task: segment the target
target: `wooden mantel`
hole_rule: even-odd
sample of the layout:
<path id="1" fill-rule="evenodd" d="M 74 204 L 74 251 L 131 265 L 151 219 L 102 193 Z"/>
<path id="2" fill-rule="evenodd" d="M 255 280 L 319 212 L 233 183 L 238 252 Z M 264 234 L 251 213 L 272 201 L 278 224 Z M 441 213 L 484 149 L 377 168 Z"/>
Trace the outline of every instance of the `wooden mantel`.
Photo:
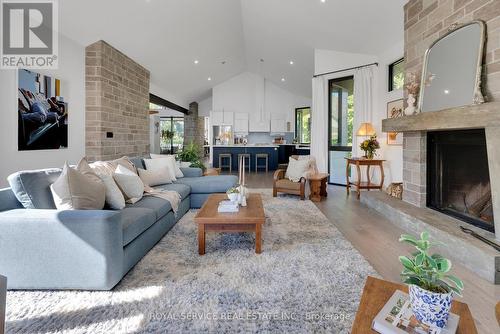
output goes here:
<path id="1" fill-rule="evenodd" d="M 382 122 L 382 132 L 426 131 L 439 130 L 449 130 L 468 129 L 492 127 L 496 127 L 500 126 L 500 102 L 490 102 L 482 104 L 453 108 L 430 112 L 425 112 L 410 116 L 406 116 L 397 118 L 385 119 Z"/>

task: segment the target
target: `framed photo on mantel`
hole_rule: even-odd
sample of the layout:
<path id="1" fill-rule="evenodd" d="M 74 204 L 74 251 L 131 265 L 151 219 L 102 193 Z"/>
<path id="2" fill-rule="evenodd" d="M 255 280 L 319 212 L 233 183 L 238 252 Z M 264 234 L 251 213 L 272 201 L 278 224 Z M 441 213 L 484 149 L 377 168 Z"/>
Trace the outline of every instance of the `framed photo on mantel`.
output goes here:
<path id="1" fill-rule="evenodd" d="M 395 118 L 404 116 L 404 99 L 399 99 L 387 103 L 387 118 Z M 403 145 L 403 133 L 399 132 L 387 132 L 387 145 Z"/>

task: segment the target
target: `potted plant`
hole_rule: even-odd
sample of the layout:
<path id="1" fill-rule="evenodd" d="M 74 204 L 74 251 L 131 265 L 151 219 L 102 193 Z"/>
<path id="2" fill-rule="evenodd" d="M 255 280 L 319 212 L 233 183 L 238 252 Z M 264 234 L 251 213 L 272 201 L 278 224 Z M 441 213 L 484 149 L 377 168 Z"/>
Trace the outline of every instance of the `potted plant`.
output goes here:
<path id="1" fill-rule="evenodd" d="M 181 167 L 196 167 L 205 170 L 205 166 L 201 160 L 201 153 L 200 155 L 201 150 L 199 146 L 192 142 L 184 147 L 177 155 L 177 159 L 181 161 Z"/>
<path id="2" fill-rule="evenodd" d="M 369 138 L 365 140 L 360 144 L 360 148 L 365 152 L 365 157 L 368 159 L 373 159 L 374 155 L 376 155 L 376 150 L 380 148 L 380 145 L 375 134 Z"/>
<path id="3" fill-rule="evenodd" d="M 414 246 L 417 251 L 410 256 L 400 256 L 399 259 L 404 268 L 401 275 L 405 283 L 409 284 L 410 305 L 415 316 L 418 320 L 425 324 L 441 328 L 445 327 L 447 322 L 452 300 L 452 294 L 454 293 L 460 296 L 464 286 L 462 281 L 455 276 L 449 273 L 452 265 L 450 260 L 438 254 L 429 255 L 429 250 L 435 243 L 429 242 L 429 234 L 423 231 L 418 239 L 410 235 L 403 234 L 398 241 L 408 243 Z"/>
<path id="4" fill-rule="evenodd" d="M 232 202 L 237 202 L 240 191 L 238 187 L 233 187 L 229 189 L 228 189 L 226 193 L 228 197 L 228 199 Z"/>

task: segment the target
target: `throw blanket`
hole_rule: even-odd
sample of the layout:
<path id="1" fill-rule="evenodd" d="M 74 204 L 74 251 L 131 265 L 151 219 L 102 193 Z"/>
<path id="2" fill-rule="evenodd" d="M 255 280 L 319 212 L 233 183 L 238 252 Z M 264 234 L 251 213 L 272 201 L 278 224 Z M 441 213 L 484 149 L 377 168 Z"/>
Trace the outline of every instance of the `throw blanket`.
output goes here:
<path id="1" fill-rule="evenodd" d="M 181 197 L 179 193 L 175 191 L 163 190 L 155 189 L 151 187 L 147 186 L 145 186 L 144 193 L 145 191 L 144 196 L 151 196 L 160 198 L 165 200 L 169 202 L 171 205 L 175 215 L 177 215 L 178 208 L 181 201 Z"/>

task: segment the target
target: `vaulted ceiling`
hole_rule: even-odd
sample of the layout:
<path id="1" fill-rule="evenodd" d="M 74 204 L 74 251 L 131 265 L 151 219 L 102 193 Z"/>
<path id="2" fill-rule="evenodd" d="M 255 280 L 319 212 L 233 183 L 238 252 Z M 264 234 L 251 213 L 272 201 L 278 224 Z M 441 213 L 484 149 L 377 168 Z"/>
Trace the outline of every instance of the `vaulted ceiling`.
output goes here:
<path id="1" fill-rule="evenodd" d="M 106 41 L 150 70 L 153 83 L 184 101 L 198 101 L 209 96 L 213 86 L 244 71 L 260 73 L 271 81 L 296 94 L 304 96 L 311 96 L 311 79 L 314 69 L 314 49 L 325 49 L 357 53 L 378 54 L 388 47 L 403 39 L 403 6 L 406 0 L 314 0 L 85 0 L 60 0 L 60 32 L 84 46 L 101 39 Z"/>

